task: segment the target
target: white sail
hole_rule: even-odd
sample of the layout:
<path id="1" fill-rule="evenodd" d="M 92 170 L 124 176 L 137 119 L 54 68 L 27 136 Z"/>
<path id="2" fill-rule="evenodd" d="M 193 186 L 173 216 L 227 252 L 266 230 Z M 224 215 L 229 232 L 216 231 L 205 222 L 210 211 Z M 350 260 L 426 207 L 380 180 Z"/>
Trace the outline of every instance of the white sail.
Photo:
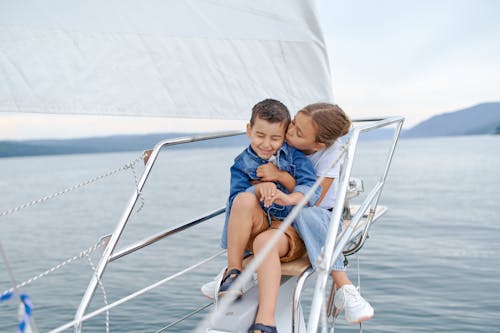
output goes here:
<path id="1" fill-rule="evenodd" d="M 22 112 L 35 113 L 155 116 L 198 118 L 248 119 L 248 111 L 255 102 L 269 97 L 281 100 L 293 111 L 311 102 L 332 100 L 331 80 L 326 51 L 315 11 L 315 1 L 295 0 L 268 1 L 264 0 L 82 0 L 78 1 L 56 0 L 0 0 L 0 112 Z"/>

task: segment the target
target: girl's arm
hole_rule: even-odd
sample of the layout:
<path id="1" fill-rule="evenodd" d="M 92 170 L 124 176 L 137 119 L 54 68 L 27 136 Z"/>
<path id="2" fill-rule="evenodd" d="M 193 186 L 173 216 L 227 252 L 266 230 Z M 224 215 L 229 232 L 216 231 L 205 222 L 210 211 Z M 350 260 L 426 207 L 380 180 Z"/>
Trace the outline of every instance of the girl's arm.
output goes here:
<path id="1" fill-rule="evenodd" d="M 296 205 L 302 199 L 304 195 L 299 192 L 294 192 L 288 195 L 287 195 L 280 191 L 276 190 L 279 191 L 278 195 L 274 195 L 273 201 L 281 205 L 286 205 L 284 206 L 292 205 Z M 334 178 L 329 178 L 325 177 L 320 185 L 322 190 L 319 198 L 317 202 L 316 201 L 316 206 L 319 206 L 329 189 L 332 185 L 334 181 Z"/>
<path id="2" fill-rule="evenodd" d="M 321 183 L 321 187 L 322 191 L 321 192 L 320 197 L 316 203 L 316 206 L 319 206 L 326 194 L 332 185 L 334 181 L 334 178 L 331 178 L 325 177 Z"/>
<path id="3" fill-rule="evenodd" d="M 290 192 L 292 192 L 296 185 L 296 181 L 288 172 L 280 170 L 277 166 L 272 163 L 269 163 L 262 165 L 257 168 L 257 176 L 261 178 L 261 181 L 268 182 L 273 181 L 277 181 L 282 185 Z"/>
<path id="4" fill-rule="evenodd" d="M 286 206 L 297 205 L 304 196 L 304 194 L 300 192 L 295 192 L 288 194 L 286 194 L 279 190 L 276 190 L 276 194 L 274 195 L 272 199 L 272 203 L 276 203 L 280 205 Z"/>

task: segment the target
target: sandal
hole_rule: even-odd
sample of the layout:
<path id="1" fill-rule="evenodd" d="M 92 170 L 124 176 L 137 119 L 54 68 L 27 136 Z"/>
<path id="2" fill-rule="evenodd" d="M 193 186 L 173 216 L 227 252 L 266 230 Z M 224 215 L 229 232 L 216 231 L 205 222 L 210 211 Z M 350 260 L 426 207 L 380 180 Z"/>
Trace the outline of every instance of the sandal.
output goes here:
<path id="1" fill-rule="evenodd" d="M 256 323 L 252 325 L 249 330 L 249 333 L 254 333 L 258 332 L 263 333 L 277 333 L 277 331 L 276 326 L 270 326 L 258 323 Z"/>
<path id="2" fill-rule="evenodd" d="M 235 298 L 240 298 L 243 294 L 242 290 L 230 290 L 231 286 L 237 278 L 241 273 L 241 271 L 237 269 L 232 269 L 225 274 L 220 284 L 218 293 L 218 297 L 220 297 L 230 293 L 235 295 L 237 297 Z"/>

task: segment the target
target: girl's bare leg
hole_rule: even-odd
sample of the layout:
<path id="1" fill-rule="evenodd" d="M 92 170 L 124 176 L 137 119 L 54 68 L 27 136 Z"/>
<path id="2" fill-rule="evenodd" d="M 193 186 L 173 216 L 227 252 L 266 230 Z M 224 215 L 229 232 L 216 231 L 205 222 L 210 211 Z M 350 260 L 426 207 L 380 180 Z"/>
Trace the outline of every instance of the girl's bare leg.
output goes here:
<path id="1" fill-rule="evenodd" d="M 335 284 L 337 288 L 341 288 L 343 286 L 348 284 L 352 284 L 351 280 L 348 277 L 345 271 L 331 271 L 331 275 Z"/>
<path id="2" fill-rule="evenodd" d="M 281 272 L 280 257 L 284 256 L 289 250 L 288 238 L 282 234 L 277 242 L 266 256 L 264 260 L 258 269 L 259 305 L 255 322 L 266 325 L 275 326 L 275 314 L 281 278 Z M 257 236 L 253 243 L 254 249 L 254 254 L 257 256 L 277 231 L 272 229 L 263 232 Z"/>

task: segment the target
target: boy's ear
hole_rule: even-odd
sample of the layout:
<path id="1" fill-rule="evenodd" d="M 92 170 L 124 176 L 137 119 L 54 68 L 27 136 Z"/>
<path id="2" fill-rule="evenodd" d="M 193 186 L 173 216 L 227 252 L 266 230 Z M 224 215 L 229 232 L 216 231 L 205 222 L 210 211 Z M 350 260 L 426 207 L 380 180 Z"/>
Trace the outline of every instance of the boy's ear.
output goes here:
<path id="1" fill-rule="evenodd" d="M 247 123 L 246 128 L 246 133 L 249 138 L 250 136 L 251 131 L 251 127 L 250 123 Z"/>

